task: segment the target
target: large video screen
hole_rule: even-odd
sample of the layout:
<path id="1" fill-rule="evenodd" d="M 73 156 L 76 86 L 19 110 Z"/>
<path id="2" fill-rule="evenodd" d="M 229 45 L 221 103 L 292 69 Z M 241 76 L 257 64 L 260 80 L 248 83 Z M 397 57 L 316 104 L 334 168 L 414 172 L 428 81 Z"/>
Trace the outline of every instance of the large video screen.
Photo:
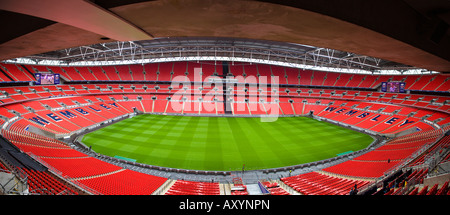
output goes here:
<path id="1" fill-rule="evenodd" d="M 35 74 L 36 80 L 36 84 L 39 85 L 52 85 L 59 84 L 60 82 L 60 78 L 59 74 L 40 73 L 39 73 L 37 73 Z"/>
<path id="2" fill-rule="evenodd" d="M 400 93 L 405 93 L 405 82 L 382 82 L 381 91 L 383 92 Z"/>

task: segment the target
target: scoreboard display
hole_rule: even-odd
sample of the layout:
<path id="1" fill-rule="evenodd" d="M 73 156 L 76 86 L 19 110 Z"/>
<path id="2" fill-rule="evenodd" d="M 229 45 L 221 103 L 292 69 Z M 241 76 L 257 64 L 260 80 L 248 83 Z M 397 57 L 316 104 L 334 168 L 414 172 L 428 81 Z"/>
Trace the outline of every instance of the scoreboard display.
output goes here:
<path id="1" fill-rule="evenodd" d="M 40 73 L 39 73 L 35 73 L 36 81 L 36 85 L 52 85 L 59 84 L 60 82 L 60 78 L 59 74 Z"/>
<path id="2" fill-rule="evenodd" d="M 401 93 L 405 93 L 405 82 L 382 82 L 381 89 L 382 92 Z"/>

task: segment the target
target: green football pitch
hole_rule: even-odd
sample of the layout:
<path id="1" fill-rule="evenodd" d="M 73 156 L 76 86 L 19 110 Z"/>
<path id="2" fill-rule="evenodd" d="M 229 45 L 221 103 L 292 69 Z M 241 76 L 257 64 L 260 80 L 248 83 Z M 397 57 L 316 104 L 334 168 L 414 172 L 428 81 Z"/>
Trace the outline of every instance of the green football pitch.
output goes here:
<path id="1" fill-rule="evenodd" d="M 173 168 L 197 170 L 230 171 L 242 170 L 245 164 L 245 170 L 265 169 L 288 166 L 312 162 L 335 157 L 339 154 L 359 150 L 367 147 L 374 140 L 371 136 L 328 123 L 305 117 L 281 117 L 272 122 L 262 122 L 260 118 L 210 117 L 159 115 L 139 115 L 111 125 L 83 136 L 82 142 L 87 146 L 91 146 L 95 152 L 109 156 L 133 159 L 140 163 Z"/>

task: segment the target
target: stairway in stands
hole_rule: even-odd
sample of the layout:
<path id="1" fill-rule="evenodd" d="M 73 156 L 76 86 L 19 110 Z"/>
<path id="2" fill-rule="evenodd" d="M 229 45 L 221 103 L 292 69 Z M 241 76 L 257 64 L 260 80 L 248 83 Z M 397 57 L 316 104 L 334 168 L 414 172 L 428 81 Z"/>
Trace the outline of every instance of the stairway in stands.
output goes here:
<path id="1" fill-rule="evenodd" d="M 232 111 L 231 107 L 232 105 L 229 101 L 228 99 L 230 98 L 234 98 L 231 96 L 227 96 L 227 93 L 224 92 L 227 92 L 227 86 L 224 82 L 223 85 L 223 92 L 224 110 L 225 114 L 227 114 L 232 115 Z M 224 80 L 226 80 L 228 72 L 229 72 L 228 62 L 224 62 L 226 61 L 222 62 L 223 69 L 223 74 L 221 74 L 221 78 Z"/>

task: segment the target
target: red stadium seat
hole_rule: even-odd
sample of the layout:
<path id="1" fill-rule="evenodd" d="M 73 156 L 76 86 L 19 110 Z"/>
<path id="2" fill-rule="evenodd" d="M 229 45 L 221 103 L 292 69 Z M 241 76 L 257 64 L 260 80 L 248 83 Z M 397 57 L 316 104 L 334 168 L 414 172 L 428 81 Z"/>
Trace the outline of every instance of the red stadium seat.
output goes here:
<path id="1" fill-rule="evenodd" d="M 406 130 L 414 133 L 391 139 L 382 146 L 353 159 L 315 172 L 281 179 L 287 184 L 303 194 L 324 195 L 346 195 L 354 184 L 362 186 L 408 160 L 419 150 L 431 144 L 435 144 L 411 162 L 411 166 L 422 164 L 426 155 L 439 147 L 447 146 L 449 141 L 447 137 L 440 139 L 443 132 L 436 127 L 441 126 L 445 132 L 450 124 L 450 97 L 441 92 L 449 92 L 448 77 L 439 75 L 393 75 L 383 76 L 316 71 L 269 65 L 241 63 L 228 64 L 229 72 L 242 83 L 253 84 L 262 83 L 263 77 L 271 84 L 277 77 L 281 85 L 276 93 L 269 88 L 259 91 L 254 85 L 239 86 L 232 86 L 234 102 L 225 104 L 224 87 L 206 82 L 202 84 L 167 84 L 173 80 L 192 81 L 199 76 L 202 81 L 213 75 L 222 76 L 224 72 L 222 62 L 172 62 L 108 66 L 48 66 L 20 65 L 1 63 L 0 81 L 34 81 L 33 71 L 60 73 L 66 83 L 60 85 L 22 86 L 3 85 L 0 89 L 0 123 L 6 125 L 1 134 L 24 152 L 32 154 L 67 178 L 97 194 L 151 194 L 168 179 L 138 174 L 88 156 L 67 146 L 63 142 L 26 131 L 29 125 L 57 135 L 66 135 L 90 126 L 133 112 L 134 108 L 145 113 L 193 114 L 224 115 L 226 104 L 231 104 L 233 114 L 250 116 L 270 114 L 269 108 L 275 108 L 285 115 L 305 115 L 311 112 L 316 116 L 364 129 L 378 134 L 394 136 Z M 212 183 L 177 181 L 165 194 L 219 195 L 218 183 Z M 374 91 L 381 83 L 388 80 L 405 81 L 409 90 L 414 90 L 411 94 L 389 93 Z M 433 186 L 429 189 L 416 189 L 411 194 L 435 195 L 445 193 L 445 189 Z M 280 101 L 272 107 L 268 99 L 261 103 L 258 98 L 275 96 Z M 274 195 L 288 193 L 276 185 L 269 191 Z M 114 186 L 117 180 L 127 181 L 128 185 Z M 35 192 L 44 192 L 37 184 L 32 184 Z M 425 171 L 415 173 L 416 177 L 423 180 Z M 187 100 L 183 102 L 181 97 L 176 97 L 181 91 Z M 54 187 L 54 194 L 63 191 Z M 41 173 L 30 172 L 38 178 Z M 249 194 L 244 191 L 231 194 Z M 399 190 L 392 190 L 390 194 L 396 194 Z M 140 178 L 132 183 L 132 177 Z M 145 179 L 153 182 L 145 185 Z M 419 91 L 428 91 L 426 96 Z M 433 95 L 437 90 L 442 95 Z M 201 74 L 194 68 L 201 68 Z M 206 98 L 201 103 L 199 97 Z M 142 185 L 145 189 L 138 191 Z M 173 98 L 168 102 L 167 97 Z"/>

